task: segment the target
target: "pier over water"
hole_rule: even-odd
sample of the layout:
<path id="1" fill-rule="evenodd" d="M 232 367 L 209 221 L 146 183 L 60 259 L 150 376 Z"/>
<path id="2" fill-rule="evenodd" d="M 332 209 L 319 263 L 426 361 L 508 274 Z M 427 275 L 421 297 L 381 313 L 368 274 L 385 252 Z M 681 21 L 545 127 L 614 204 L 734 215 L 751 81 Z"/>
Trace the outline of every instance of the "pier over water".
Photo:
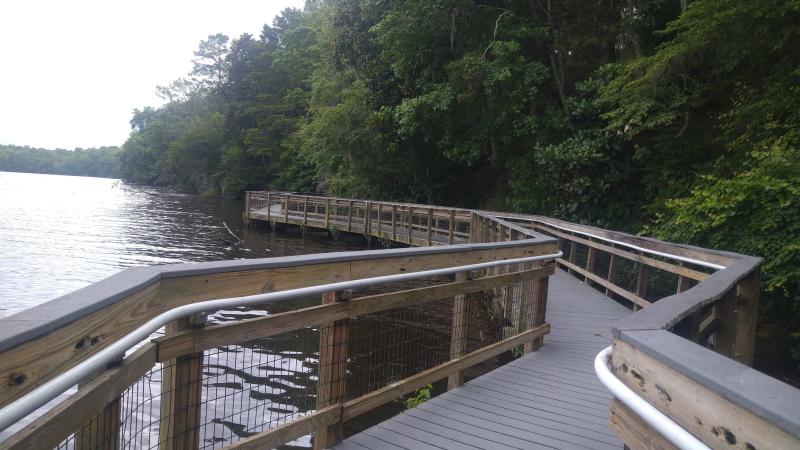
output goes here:
<path id="1" fill-rule="evenodd" d="M 394 249 L 134 268 L 31 310 L 0 320 L 0 425 L 6 428 L 52 399 L 59 398 L 1 443 L 1 448 L 164 449 L 310 447 L 355 449 L 372 448 L 675 448 L 680 439 L 692 439 L 707 447 L 753 449 L 800 448 L 800 392 L 751 368 L 759 297 L 759 258 L 669 243 L 535 216 L 412 204 L 267 192 L 248 192 L 245 215 L 251 224 L 361 234 Z M 595 355 L 611 345 L 610 374 L 631 395 L 609 392 L 594 373 Z M 242 314 L 241 320 L 214 321 L 218 314 Z M 686 436 L 663 434 L 665 420 Z M 636 401 L 649 405 L 655 413 L 643 413 Z M 306 302 L 302 308 L 285 306 L 289 300 Z"/>

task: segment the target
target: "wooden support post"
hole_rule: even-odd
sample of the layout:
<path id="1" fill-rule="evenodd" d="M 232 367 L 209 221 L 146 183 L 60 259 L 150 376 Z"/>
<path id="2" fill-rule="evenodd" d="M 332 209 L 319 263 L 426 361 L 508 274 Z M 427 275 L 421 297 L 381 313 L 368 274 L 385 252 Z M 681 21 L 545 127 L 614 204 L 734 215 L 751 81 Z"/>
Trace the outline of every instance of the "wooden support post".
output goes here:
<path id="1" fill-rule="evenodd" d="M 717 303 L 717 311 L 719 322 L 716 339 L 716 351 L 747 365 L 752 365 L 758 309 L 760 278 L 757 271 L 742 280 Z"/>
<path id="2" fill-rule="evenodd" d="M 203 352 L 197 352 L 178 357 L 165 363 L 162 370 L 161 421 L 159 432 L 159 450 L 190 450 L 199 448 L 199 433 L 201 414 L 201 396 L 203 364 Z M 166 327 L 165 335 L 175 334 L 201 325 L 205 320 L 198 315 L 191 318 L 186 318 L 171 322 Z"/>
<path id="3" fill-rule="evenodd" d="M 413 226 L 413 219 L 414 209 L 413 207 L 409 207 L 408 220 L 408 242 L 410 246 L 412 244 Z"/>
<path id="4" fill-rule="evenodd" d="M 688 289 L 688 283 L 689 279 L 683 276 L 679 275 L 678 276 L 677 285 L 676 289 L 676 293 L 680 293 L 683 292 Z M 685 266 L 684 265 L 684 263 L 682 261 L 677 264 L 681 267 Z"/>
<path id="5" fill-rule="evenodd" d="M 450 356 L 451 360 L 462 357 L 466 352 L 467 344 L 469 316 L 469 306 L 467 294 L 455 296 L 453 307 L 453 318 L 451 335 Z M 464 375 L 463 371 L 458 371 L 448 376 L 448 391 L 464 384 Z M 465 281 L 469 279 L 469 272 L 458 272 L 455 277 L 455 281 Z"/>
<path id="6" fill-rule="evenodd" d="M 330 198 L 326 196 L 325 211 L 325 227 L 329 229 L 330 229 Z"/>
<path id="7" fill-rule="evenodd" d="M 594 247 L 589 247 L 588 252 L 585 270 L 590 273 L 594 273 L 594 270 L 596 254 Z M 584 277 L 584 281 L 588 283 L 589 281 L 588 277 Z"/>
<path id="8" fill-rule="evenodd" d="M 382 203 L 378 203 L 377 220 L 378 218 L 378 229 L 377 234 L 380 238 L 382 231 L 382 214 L 383 212 Z"/>
<path id="9" fill-rule="evenodd" d="M 331 406 L 343 403 L 345 399 L 346 383 L 349 325 L 349 319 L 343 319 L 322 326 L 320 333 L 319 367 L 317 393 L 317 411 Z M 339 442 L 343 437 L 343 422 L 339 419 L 336 423 L 318 428 L 314 434 L 314 449 L 318 450 L 327 448 Z M 326 304 L 347 301 L 349 296 L 340 291 L 326 293 L 322 295 L 322 304 Z"/>
<path id="10" fill-rule="evenodd" d="M 290 195 L 286 193 L 284 211 L 285 215 L 284 220 L 285 218 L 285 223 L 288 223 L 289 213 L 290 199 Z"/>
<path id="11" fill-rule="evenodd" d="M 267 196 L 267 201 L 266 199 L 267 208 L 267 220 L 270 221 L 271 221 L 271 205 L 270 194 L 268 191 Z"/>
<path id="12" fill-rule="evenodd" d="M 249 223 L 251 206 L 250 193 L 251 195 L 250 191 L 245 191 L 245 204 L 244 221 L 246 226 Z"/>
<path id="13" fill-rule="evenodd" d="M 365 236 L 369 236 L 371 231 L 371 210 L 372 210 L 370 202 L 365 202 L 364 228 L 364 232 Z"/>
<path id="14" fill-rule="evenodd" d="M 118 396 L 106 405 L 88 422 L 75 432 L 74 445 L 74 450 L 116 450 L 120 448 L 121 406 L 121 398 Z M 92 380 L 88 379 L 79 384 L 79 390 Z M 123 359 L 121 358 L 114 364 L 117 364 Z"/>
<path id="15" fill-rule="evenodd" d="M 760 271 L 757 269 L 738 283 L 736 296 L 737 302 L 737 329 L 734 358 L 739 362 L 748 366 L 752 366 L 755 347 L 755 340 L 757 328 L 757 319 L 759 307 L 760 293 Z"/>
<path id="16" fill-rule="evenodd" d="M 609 262 L 608 273 L 606 279 L 609 283 L 613 284 L 612 279 L 614 275 L 614 273 L 616 262 L 616 255 L 612 254 L 611 253 Z M 606 287 L 605 291 L 605 295 L 608 296 L 610 291 L 608 287 Z M 614 247 L 614 244 L 612 244 L 612 247 Z"/>
<path id="17" fill-rule="evenodd" d="M 396 223 L 397 207 L 396 205 L 392 205 L 391 222 L 391 230 L 392 240 L 396 242 Z"/>
<path id="18" fill-rule="evenodd" d="M 430 208 L 428 208 L 427 215 L 427 245 L 430 246 L 432 245 L 432 233 L 433 225 L 432 221 L 433 217 L 433 210 Z"/>
<path id="19" fill-rule="evenodd" d="M 348 221 L 347 228 L 349 232 L 352 231 L 352 219 L 353 205 L 353 201 L 351 200 L 349 201 L 348 212 Z"/>
<path id="20" fill-rule="evenodd" d="M 577 245 L 575 241 L 570 240 L 570 252 L 568 260 L 570 263 L 574 264 L 575 262 L 577 250 Z M 571 269 L 567 270 L 570 274 L 574 274 L 575 272 Z"/>
<path id="21" fill-rule="evenodd" d="M 688 278 L 679 275 L 678 278 L 677 284 L 676 293 L 680 293 L 685 291 L 688 287 Z"/>
<path id="22" fill-rule="evenodd" d="M 455 222 L 454 224 L 455 216 L 455 210 L 451 209 L 449 212 L 449 227 L 448 244 L 452 245 L 454 241 L 454 234 Z"/>
<path id="23" fill-rule="evenodd" d="M 545 320 L 549 281 L 549 277 L 543 277 L 533 281 L 533 308 L 530 309 L 533 311 L 533 318 L 532 323 L 528 321 L 528 330 L 544 324 Z M 529 353 L 538 349 L 543 345 L 543 337 L 539 337 L 524 344 L 524 353 Z"/>
<path id="24" fill-rule="evenodd" d="M 636 295 L 642 299 L 646 299 L 649 277 L 649 267 L 643 263 L 640 262 L 639 265 L 636 286 Z M 639 305 L 634 305 L 633 311 L 640 309 Z"/>
<path id="25" fill-rule="evenodd" d="M 304 196 L 303 216 L 303 226 L 307 225 L 308 217 L 308 196 Z"/>

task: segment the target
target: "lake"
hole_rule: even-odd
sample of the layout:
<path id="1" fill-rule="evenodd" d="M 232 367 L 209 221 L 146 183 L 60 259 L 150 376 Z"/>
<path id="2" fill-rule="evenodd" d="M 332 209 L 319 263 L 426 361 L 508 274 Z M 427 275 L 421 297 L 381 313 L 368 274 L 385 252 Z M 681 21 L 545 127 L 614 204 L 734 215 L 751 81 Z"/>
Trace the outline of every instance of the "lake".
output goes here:
<path id="1" fill-rule="evenodd" d="M 364 240 L 357 237 L 335 242 L 324 233 L 274 233 L 245 227 L 242 220 L 243 202 L 180 194 L 157 188 L 130 185 L 113 179 L 0 172 L 0 317 L 8 316 L 80 288 L 130 266 L 265 257 L 364 249 Z M 204 359 L 202 448 L 214 448 L 314 408 L 314 397 L 304 394 L 315 387 L 318 330 L 308 329 L 251 344 L 207 351 Z M 155 369 L 124 393 L 123 448 L 150 448 L 158 443 L 159 403 L 161 368 L 158 364 Z M 274 311 L 239 310 L 215 312 L 209 319 L 212 324 L 258 316 Z M 320 302 L 315 298 L 274 307 L 279 311 Z M 0 435 L 0 441 L 29 421 L 30 417 Z M 311 441 L 306 437 L 294 442 L 292 446 L 308 447 Z M 67 441 L 61 448 L 72 448 L 75 442 Z"/>
<path id="2" fill-rule="evenodd" d="M 242 220 L 243 202 L 181 194 L 150 187 L 129 185 L 119 180 L 99 178 L 0 172 L 0 317 L 7 316 L 75 290 L 130 266 L 246 258 L 256 258 L 359 249 L 365 248 L 361 241 L 340 242 L 318 235 L 278 234 L 245 228 Z M 240 237 L 241 241 L 231 235 L 224 224 Z"/>

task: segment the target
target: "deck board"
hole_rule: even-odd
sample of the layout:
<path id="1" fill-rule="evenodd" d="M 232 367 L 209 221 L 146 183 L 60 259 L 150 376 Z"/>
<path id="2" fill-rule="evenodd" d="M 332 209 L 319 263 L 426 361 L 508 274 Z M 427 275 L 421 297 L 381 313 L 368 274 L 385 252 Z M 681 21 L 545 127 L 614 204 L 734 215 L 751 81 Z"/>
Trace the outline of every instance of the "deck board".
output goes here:
<path id="1" fill-rule="evenodd" d="M 597 292 L 561 270 L 557 270 L 550 280 L 546 318 L 552 328 L 540 349 L 467 383 L 461 387 L 438 396 L 419 406 L 348 438 L 334 447 L 338 450 L 400 448 L 413 450 L 437 448 L 456 449 L 467 448 L 496 449 L 500 448 L 621 449 L 623 444 L 608 427 L 608 416 L 611 397 L 594 375 L 593 357 L 610 343 L 610 327 L 617 320 L 630 313 L 628 309 Z"/>

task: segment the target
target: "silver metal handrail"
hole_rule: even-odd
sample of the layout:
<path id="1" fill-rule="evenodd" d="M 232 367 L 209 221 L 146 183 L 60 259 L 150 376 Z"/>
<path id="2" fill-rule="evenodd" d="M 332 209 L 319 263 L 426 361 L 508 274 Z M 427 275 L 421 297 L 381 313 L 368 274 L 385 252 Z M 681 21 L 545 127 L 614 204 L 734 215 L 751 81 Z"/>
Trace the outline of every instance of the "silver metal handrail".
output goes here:
<path id="1" fill-rule="evenodd" d="M 564 231 L 585 236 L 620 246 L 623 246 L 637 251 L 684 262 L 716 270 L 721 270 L 726 268 L 726 266 L 672 254 L 649 249 L 632 244 L 600 236 L 590 233 L 572 229 L 553 224 L 539 219 L 515 217 L 493 215 L 492 217 L 504 219 L 509 219 L 520 220 L 539 223 L 544 225 Z"/>
<path id="2" fill-rule="evenodd" d="M 600 352 L 596 357 L 594 363 L 594 368 L 597 376 L 604 385 L 613 395 L 658 432 L 677 447 L 683 450 L 709 450 L 709 447 L 657 409 L 630 389 L 613 374 L 608 367 L 612 347 L 610 346 Z"/>
<path id="3" fill-rule="evenodd" d="M 410 281 L 454 274 L 460 272 L 472 271 L 507 265 L 553 260 L 562 256 L 562 251 L 552 254 L 487 262 L 439 269 L 382 276 L 327 284 L 268 293 L 199 302 L 181 306 L 172 309 L 157 316 L 87 359 L 21 397 L 0 410 L 0 431 L 4 430 L 97 371 L 104 369 L 127 351 L 146 339 L 153 333 L 170 322 L 195 314 L 239 307 L 256 306 L 341 290 L 362 288 L 391 283 Z"/>

